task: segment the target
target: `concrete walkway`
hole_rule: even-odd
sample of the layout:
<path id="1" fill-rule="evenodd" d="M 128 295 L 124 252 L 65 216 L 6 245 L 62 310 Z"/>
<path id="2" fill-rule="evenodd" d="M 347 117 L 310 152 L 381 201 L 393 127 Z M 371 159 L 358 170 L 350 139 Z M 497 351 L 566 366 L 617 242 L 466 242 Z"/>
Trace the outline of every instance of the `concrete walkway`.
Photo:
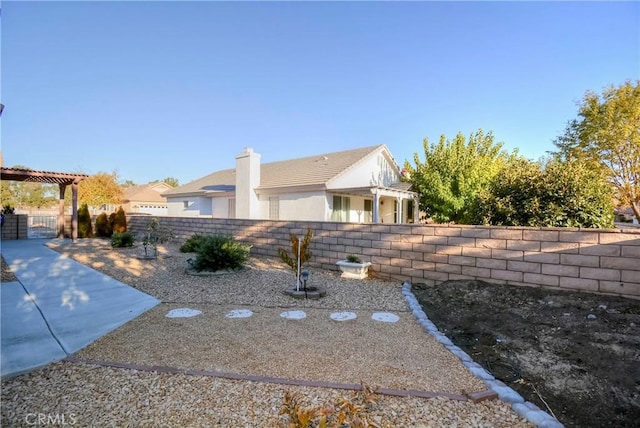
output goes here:
<path id="1" fill-rule="evenodd" d="M 58 360 L 76 352 L 106 334 L 158 304 L 159 300 L 64 256 L 44 246 L 47 240 L 33 239 L 1 242 L 1 253 L 17 278 L 17 282 L 2 283 L 0 288 L 1 354 L 1 377 L 18 375 Z"/>

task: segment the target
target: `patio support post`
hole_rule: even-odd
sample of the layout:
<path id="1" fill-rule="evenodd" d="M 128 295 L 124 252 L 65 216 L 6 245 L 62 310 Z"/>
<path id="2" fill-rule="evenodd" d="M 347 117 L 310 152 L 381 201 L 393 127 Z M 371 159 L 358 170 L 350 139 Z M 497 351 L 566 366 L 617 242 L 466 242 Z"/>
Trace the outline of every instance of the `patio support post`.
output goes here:
<path id="1" fill-rule="evenodd" d="M 72 184 L 72 220 L 71 224 L 72 232 L 72 241 L 76 243 L 78 236 L 78 205 L 77 201 L 78 193 L 78 181 L 74 180 Z"/>
<path id="2" fill-rule="evenodd" d="M 398 196 L 396 197 L 397 203 L 397 223 L 399 224 L 403 223 L 403 201 L 402 196 Z"/>
<path id="3" fill-rule="evenodd" d="M 373 223 L 379 223 L 379 197 L 377 189 L 376 189 L 373 194 Z"/>
<path id="4" fill-rule="evenodd" d="M 58 205 L 59 205 L 58 211 L 57 222 L 57 237 L 60 239 L 64 238 L 64 206 L 65 196 L 66 184 L 60 183 L 59 186 L 59 201 Z"/>

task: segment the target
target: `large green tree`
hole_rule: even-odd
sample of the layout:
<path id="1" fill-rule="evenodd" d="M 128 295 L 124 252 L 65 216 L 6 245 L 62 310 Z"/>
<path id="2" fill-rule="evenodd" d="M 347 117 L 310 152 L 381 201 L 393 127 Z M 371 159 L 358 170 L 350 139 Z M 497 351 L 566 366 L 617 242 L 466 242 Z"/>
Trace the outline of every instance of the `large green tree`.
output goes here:
<path id="1" fill-rule="evenodd" d="M 482 191 L 475 205 L 475 223 L 496 225 L 546 227 L 575 227 L 606 228 L 613 227 L 613 207 L 610 186 L 602 170 L 591 168 L 588 163 L 578 160 L 562 161 L 558 158 L 553 158 L 543 162 L 534 162 L 521 159 L 499 173 L 488 188 Z"/>
<path id="2" fill-rule="evenodd" d="M 628 81 L 618 87 L 612 86 L 604 89 L 601 95 L 588 91 L 579 105 L 578 118 L 569 122 L 562 136 L 556 139 L 555 144 L 559 150 L 558 155 L 563 159 L 582 159 L 588 162 L 594 167 L 603 168 L 615 190 L 615 196 L 619 205 L 631 207 L 636 218 L 640 220 L 640 81 L 632 82 Z"/>
<path id="3" fill-rule="evenodd" d="M 517 152 L 510 154 L 503 150 L 503 143 L 496 143 L 492 131 L 485 134 L 481 129 L 466 138 L 462 133 L 458 133 L 454 139 L 449 141 L 443 134 L 437 144 L 430 144 L 428 139 L 424 139 L 423 144 L 425 160 L 421 161 L 418 153 L 414 153 L 414 166 L 405 160 L 405 168 L 409 173 L 409 179 L 415 191 L 419 193 L 419 208 L 430 218 L 440 223 L 451 222 L 470 224 L 473 220 L 473 204 L 480 191 L 486 188 L 505 165 L 517 158 Z"/>

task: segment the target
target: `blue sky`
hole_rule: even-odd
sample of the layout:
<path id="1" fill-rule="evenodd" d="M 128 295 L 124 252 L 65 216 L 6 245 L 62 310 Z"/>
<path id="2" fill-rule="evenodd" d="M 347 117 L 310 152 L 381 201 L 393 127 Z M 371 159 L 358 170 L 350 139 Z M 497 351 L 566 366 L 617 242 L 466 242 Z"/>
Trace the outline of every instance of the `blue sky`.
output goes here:
<path id="1" fill-rule="evenodd" d="M 2 1 L 1 101 L 5 106 L 1 122 L 3 166 L 22 165 L 41 170 L 93 173 L 117 171 L 119 178 L 140 184 L 172 175 L 183 184 L 219 169 L 235 167 L 235 155 L 251 145 L 268 162 L 385 143 L 400 165 L 417 151 L 423 159 L 423 138 L 436 143 L 442 133 L 451 139 L 460 131 L 467 135 L 480 128 L 493 132 L 509 151 L 516 149 L 533 160 L 554 149 L 552 141 L 577 114 L 577 103 L 588 89 L 599 92 L 606 86 L 640 78 L 640 2 L 295 2 L 32 2 Z"/>

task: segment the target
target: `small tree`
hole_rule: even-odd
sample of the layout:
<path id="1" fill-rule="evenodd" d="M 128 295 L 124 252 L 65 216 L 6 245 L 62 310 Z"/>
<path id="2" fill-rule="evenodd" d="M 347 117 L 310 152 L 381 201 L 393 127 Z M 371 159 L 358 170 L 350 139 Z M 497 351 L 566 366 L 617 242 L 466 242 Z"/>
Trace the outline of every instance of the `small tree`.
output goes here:
<path id="1" fill-rule="evenodd" d="M 161 226 L 159 221 L 157 218 L 153 218 L 147 227 L 143 243 L 145 253 L 145 257 L 149 256 L 148 251 L 149 246 L 153 249 L 153 257 L 157 257 L 158 251 L 158 246 L 169 241 L 174 237 L 173 232 L 171 229 Z"/>
<path id="2" fill-rule="evenodd" d="M 96 232 L 96 236 L 106 238 L 110 238 L 113 232 L 112 226 L 106 213 L 102 213 L 97 216 L 95 224 Z"/>
<path id="3" fill-rule="evenodd" d="M 90 238 L 94 237 L 91 217 L 87 204 L 83 204 L 78 210 L 78 238 Z"/>
<path id="4" fill-rule="evenodd" d="M 126 215 L 121 205 L 116 212 L 114 217 L 113 226 L 113 232 L 123 233 L 127 231 L 127 226 Z"/>
<path id="5" fill-rule="evenodd" d="M 291 256 L 284 248 L 279 248 L 278 252 L 282 261 L 290 267 L 297 276 L 298 270 L 298 254 L 300 254 L 300 267 L 302 267 L 307 261 L 311 259 L 312 254 L 309 248 L 313 235 L 313 231 L 309 226 L 305 235 L 300 244 L 300 238 L 294 234 L 290 234 L 291 250 Z"/>

